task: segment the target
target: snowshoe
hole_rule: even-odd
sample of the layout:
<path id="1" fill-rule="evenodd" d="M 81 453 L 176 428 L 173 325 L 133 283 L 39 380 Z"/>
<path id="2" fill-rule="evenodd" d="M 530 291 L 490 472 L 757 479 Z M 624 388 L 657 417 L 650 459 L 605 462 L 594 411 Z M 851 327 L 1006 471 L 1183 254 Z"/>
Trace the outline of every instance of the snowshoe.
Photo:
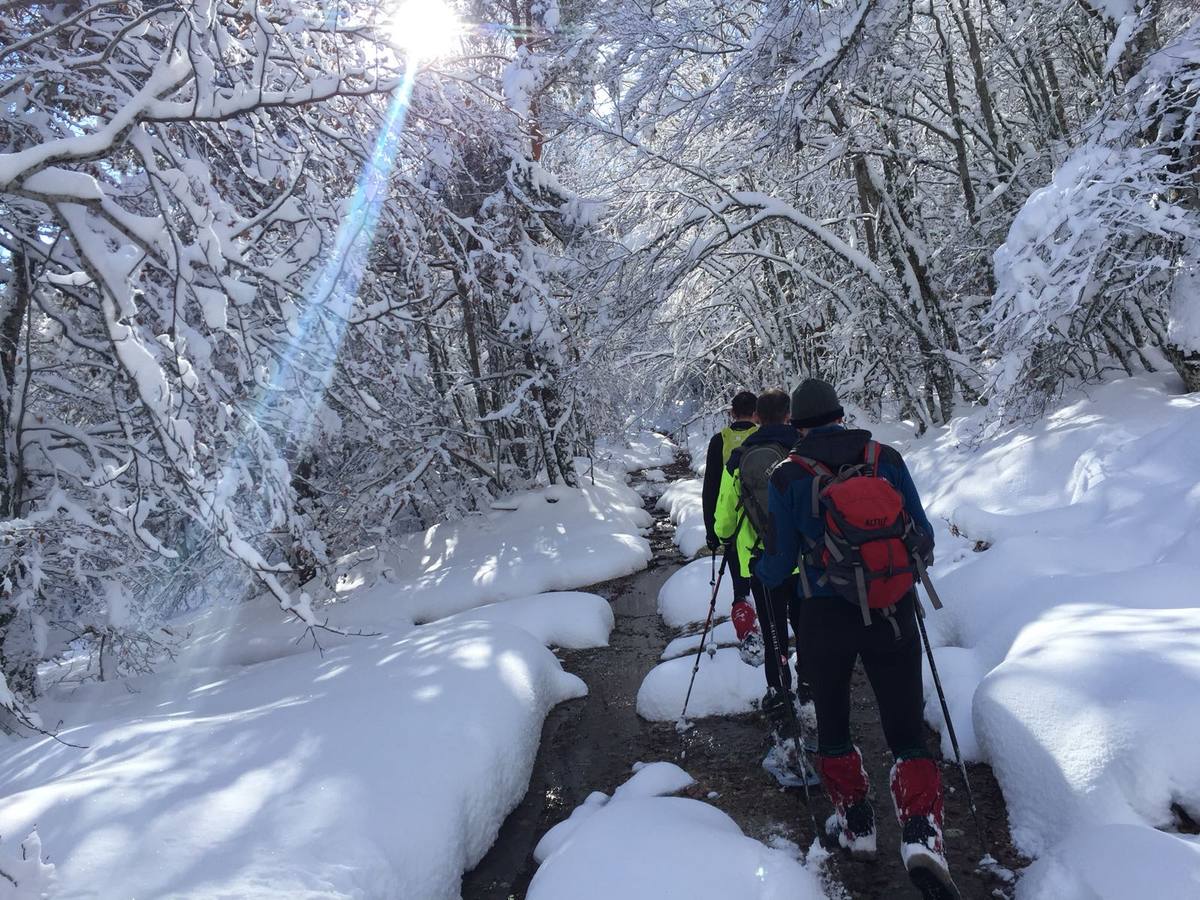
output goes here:
<path id="1" fill-rule="evenodd" d="M 915 817 L 902 824 L 901 856 L 910 879 L 926 900 L 960 900 L 961 896 L 953 881 L 944 855 L 940 849 L 941 843 L 939 831 L 929 817 Z"/>
<path id="2" fill-rule="evenodd" d="M 747 633 L 739 645 L 739 653 L 742 661 L 749 665 L 757 667 L 764 665 L 765 661 L 765 649 L 761 633 L 756 629 Z"/>
<path id="3" fill-rule="evenodd" d="M 820 777 L 808 761 L 807 756 L 794 738 L 780 740 L 774 740 L 762 762 L 762 767 L 784 788 L 802 788 L 806 786 L 812 787 L 820 784 Z"/>
<path id="4" fill-rule="evenodd" d="M 877 836 L 873 810 L 869 801 L 864 799 L 845 808 L 844 814 L 837 811 L 826 821 L 826 831 L 829 837 L 836 840 L 839 846 L 853 858 L 862 861 L 870 861 L 875 859 L 877 854 Z"/>
<path id="5" fill-rule="evenodd" d="M 732 606 L 731 617 L 739 643 L 739 653 L 744 663 L 755 666 L 762 666 L 765 662 L 765 646 L 754 609 L 745 599 L 734 601 Z"/>

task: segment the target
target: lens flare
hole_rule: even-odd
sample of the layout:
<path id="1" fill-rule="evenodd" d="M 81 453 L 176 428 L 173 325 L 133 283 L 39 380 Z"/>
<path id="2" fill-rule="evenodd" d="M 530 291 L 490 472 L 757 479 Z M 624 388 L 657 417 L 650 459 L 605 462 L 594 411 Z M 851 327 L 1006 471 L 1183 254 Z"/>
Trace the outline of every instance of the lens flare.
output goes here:
<path id="1" fill-rule="evenodd" d="M 463 25 L 451 7 L 441 0 L 404 0 L 397 9 L 392 26 L 392 33 L 410 61 L 435 59 L 453 52 L 457 46 L 463 30 Z"/>

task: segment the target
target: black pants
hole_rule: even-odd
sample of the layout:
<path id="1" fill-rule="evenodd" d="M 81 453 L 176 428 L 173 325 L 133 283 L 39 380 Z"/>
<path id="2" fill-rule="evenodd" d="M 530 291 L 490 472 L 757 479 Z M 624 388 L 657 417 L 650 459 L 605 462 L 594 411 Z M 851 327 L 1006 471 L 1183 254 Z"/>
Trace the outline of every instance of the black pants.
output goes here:
<path id="1" fill-rule="evenodd" d="M 796 589 L 796 576 L 791 576 L 774 590 L 768 590 L 756 576 L 751 579 L 750 584 L 763 637 L 765 654 L 765 673 L 768 686 L 780 690 L 790 690 L 793 682 L 790 667 L 785 663 L 781 663 L 781 658 L 788 655 L 788 627 L 790 623 L 793 634 L 798 635 L 800 626 L 798 618 L 800 610 Z M 804 681 L 800 650 L 798 642 L 798 658 L 797 667 L 800 681 Z M 777 629 L 779 633 L 777 640 L 775 633 Z"/>
<path id="2" fill-rule="evenodd" d="M 801 652 L 812 689 L 818 724 L 818 747 L 822 755 L 840 755 L 852 749 L 850 730 L 850 682 L 856 660 L 860 657 L 877 701 L 884 734 L 893 755 L 902 759 L 928 755 L 923 724 L 922 650 L 915 614 L 915 595 L 910 593 L 897 604 L 895 618 L 900 630 L 899 640 L 890 624 L 874 612 L 871 626 L 864 626 L 859 608 L 837 597 L 817 597 L 801 600 L 798 632 Z"/>
<path id="3" fill-rule="evenodd" d="M 730 541 L 726 546 L 724 557 L 726 568 L 731 578 L 733 589 L 734 602 L 748 598 L 751 592 L 751 579 L 741 574 L 740 564 L 734 542 Z"/>

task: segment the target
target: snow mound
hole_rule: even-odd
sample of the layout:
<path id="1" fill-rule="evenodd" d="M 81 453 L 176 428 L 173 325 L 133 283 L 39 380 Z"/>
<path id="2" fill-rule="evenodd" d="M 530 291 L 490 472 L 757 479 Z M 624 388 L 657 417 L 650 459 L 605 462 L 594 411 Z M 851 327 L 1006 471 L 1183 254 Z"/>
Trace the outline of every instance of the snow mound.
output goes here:
<path id="1" fill-rule="evenodd" d="M 1017 883 L 1016 900 L 1125 900 L 1142 897 L 1158 900 L 1191 900 L 1200 895 L 1200 842 L 1193 838 L 1185 840 L 1150 829 L 1128 825 L 1108 825 L 1081 829 L 1027 869 Z"/>
<path id="2" fill-rule="evenodd" d="M 1036 894 L 1026 885 L 1022 896 L 1087 897 L 1141 896 L 1141 890 L 1122 892 L 1120 880 L 1097 876 L 1095 892 L 1082 881 L 1087 853 L 1122 833 L 1142 851 L 1159 857 L 1163 871 L 1179 872 L 1196 848 L 1185 838 L 1153 830 L 1172 826 L 1174 803 L 1194 815 L 1200 808 L 1200 708 L 1194 701 L 1200 686 L 1200 489 L 1196 473 L 1196 447 L 1200 445 L 1200 395 L 1179 395 L 1175 376 L 1145 375 L 1115 380 L 1072 398 L 1043 420 L 989 433 L 978 418 L 961 419 L 911 444 L 905 454 L 930 514 L 939 525 L 937 566 L 932 571 L 947 608 L 928 617 L 931 638 L 965 755 L 992 764 L 1009 806 L 1014 843 L 1025 853 L 1046 858 L 1033 885 L 1075 885 Z M 934 727 L 945 727 L 928 679 L 926 717 Z M 1140 858 L 1136 870 L 1155 871 L 1156 858 Z M 1106 862 L 1130 857 L 1112 850 Z"/>
<path id="3" fill-rule="evenodd" d="M 55 891 L 57 884 L 56 867 L 44 859 L 39 835 L 35 830 L 22 841 L 0 842 L 0 900 L 40 900 L 58 895 Z"/>
<path id="4" fill-rule="evenodd" d="M 529 887 L 528 900 L 660 900 L 669 896 L 692 900 L 816 900 L 825 896 L 818 879 L 790 855 L 744 836 L 732 818 L 711 805 L 691 799 L 656 795 L 674 792 L 691 783 L 691 778 L 672 764 L 657 763 L 643 768 L 611 797 L 595 791 L 567 819 L 549 831 L 534 852 L 540 866 Z"/>
<path id="5" fill-rule="evenodd" d="M 562 670 L 554 655 L 528 632 L 507 623 L 479 621 L 422 626 L 403 637 L 363 638 L 326 651 L 324 658 L 290 656 L 248 667 L 202 672 L 190 671 L 54 691 L 43 700 L 46 720 L 64 720 L 61 736 L 85 751 L 40 739 L 12 745 L 0 774 L 0 835 L 29 834 L 35 825 L 56 864 L 59 898 L 106 896 L 391 897 L 455 900 L 463 872 L 479 861 L 526 790 L 546 713 L 555 703 L 587 693 L 583 682 Z M 131 848 L 151 856 L 152 865 L 131 865 Z"/>
<path id="6" fill-rule="evenodd" d="M 669 642 L 659 658 L 665 660 L 672 659 L 689 654 L 694 654 L 700 645 L 702 634 L 696 633 L 676 638 Z M 732 621 L 727 620 L 718 624 L 710 630 L 704 646 L 730 646 L 738 644 L 736 633 Z"/>
<path id="7" fill-rule="evenodd" d="M 691 562 L 679 569 L 665 582 L 660 590 L 657 602 L 658 611 L 668 626 L 677 627 L 706 622 L 712 594 L 710 582 L 712 575 L 712 563 L 708 558 Z M 716 618 L 728 617 L 733 601 L 732 581 L 727 571 L 721 582 L 716 603 Z"/>
<path id="8" fill-rule="evenodd" d="M 747 713 L 756 709 L 766 689 L 762 668 L 749 665 L 742 661 L 737 648 L 716 649 L 712 657 L 706 653 L 701 656 L 699 669 L 688 705 L 688 718 Z M 680 716 L 694 664 L 694 657 L 686 656 L 662 662 L 648 673 L 640 686 L 637 697 L 637 713 L 649 721 L 676 721 Z"/>
<path id="9" fill-rule="evenodd" d="M 1064 604 L 1051 610 L 1022 630 L 1004 662 L 986 676 L 975 697 L 976 731 L 993 759 L 1009 805 L 1015 842 L 1037 855 L 1048 851 L 1054 839 L 1087 822 L 1118 823 L 1142 821 L 1163 827 L 1172 823 L 1171 804 L 1177 801 L 1190 810 L 1200 809 L 1200 711 L 1193 700 L 1200 695 L 1200 610 L 1158 610 L 1090 604 Z"/>
<path id="10" fill-rule="evenodd" d="M 536 636 L 544 645 L 569 649 L 581 649 L 607 646 L 609 636 L 614 624 L 614 616 L 609 602 L 598 595 L 580 592 L 551 592 L 483 606 L 440 620 L 441 624 L 475 622 L 500 622 L 515 625 Z"/>
<path id="11" fill-rule="evenodd" d="M 605 460 L 607 464 L 627 473 L 672 464 L 680 449 L 666 436 L 656 432 L 642 432 L 628 438 L 620 444 L 604 439 L 597 441 L 596 449 L 598 457 Z"/>
<path id="12" fill-rule="evenodd" d="M 653 556 L 642 531 L 653 523 L 638 493 L 625 484 L 625 476 L 596 468 L 594 486 L 585 477 L 578 489 L 554 486 L 514 495 L 501 508 L 452 523 L 443 523 L 403 541 L 393 555 L 394 584 L 381 583 L 355 600 L 355 605 L 378 607 L 371 614 L 403 615 L 423 623 L 489 603 L 523 597 L 547 591 L 569 590 L 641 571 Z"/>
<path id="13" fill-rule="evenodd" d="M 698 479 L 683 479 L 670 484 L 663 492 L 657 503 L 658 508 L 667 512 L 671 522 L 675 527 L 674 541 L 684 556 L 691 558 L 706 548 L 706 534 L 703 520 L 702 497 L 702 481 Z"/>

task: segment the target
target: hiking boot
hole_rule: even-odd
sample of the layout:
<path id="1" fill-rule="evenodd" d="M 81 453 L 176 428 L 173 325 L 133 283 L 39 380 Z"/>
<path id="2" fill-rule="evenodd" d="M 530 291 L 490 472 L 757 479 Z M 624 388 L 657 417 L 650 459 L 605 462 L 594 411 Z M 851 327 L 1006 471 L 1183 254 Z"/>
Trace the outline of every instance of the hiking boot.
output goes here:
<path id="1" fill-rule="evenodd" d="M 869 786 L 860 754 L 856 748 L 847 753 L 836 755 L 817 755 L 816 762 L 823 784 L 835 811 L 826 824 L 826 832 L 856 859 L 874 859 L 876 852 L 876 834 L 874 814 L 868 799 Z"/>
<path id="2" fill-rule="evenodd" d="M 755 666 L 762 666 L 765 661 L 765 648 L 755 612 L 752 606 L 744 599 L 734 601 L 732 606 L 731 617 L 739 643 L 739 653 L 743 662 Z"/>
<path id="3" fill-rule="evenodd" d="M 897 817 L 902 829 L 901 856 L 909 877 L 927 900 L 958 900 L 960 895 L 951 877 L 944 854 L 942 825 L 944 808 L 941 778 L 936 762 L 928 758 L 901 759 L 893 766 L 890 784 Z"/>
<path id="4" fill-rule="evenodd" d="M 902 823 L 901 856 L 910 879 L 926 900 L 960 900 L 960 894 L 952 879 L 942 848 L 941 828 L 935 825 L 930 816 L 912 818 Z"/>
<path id="5" fill-rule="evenodd" d="M 826 822 L 825 828 L 829 837 L 837 840 L 840 847 L 847 851 L 852 858 L 862 861 L 875 860 L 877 853 L 877 837 L 873 810 L 869 801 L 864 799 L 845 808 L 845 812 L 835 811 Z"/>

